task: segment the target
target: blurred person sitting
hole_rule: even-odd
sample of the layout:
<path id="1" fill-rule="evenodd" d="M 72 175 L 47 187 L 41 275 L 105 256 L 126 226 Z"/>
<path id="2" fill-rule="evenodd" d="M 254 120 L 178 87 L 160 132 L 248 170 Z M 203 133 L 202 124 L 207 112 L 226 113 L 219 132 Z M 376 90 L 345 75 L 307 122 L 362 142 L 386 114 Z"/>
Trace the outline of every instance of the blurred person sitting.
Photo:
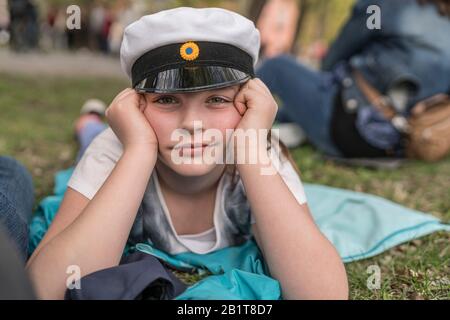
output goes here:
<path id="1" fill-rule="evenodd" d="M 27 274 L 24 268 L 27 257 L 28 245 L 28 225 L 30 221 L 34 202 L 34 191 L 31 176 L 25 167 L 16 160 L 10 157 L 0 156 L 0 263 L 0 300 L 34 299 L 35 296 Z"/>
<path id="2" fill-rule="evenodd" d="M 76 138 L 79 144 L 79 149 L 78 154 L 76 158 L 77 163 L 82 156 L 92 140 L 96 136 L 106 128 L 106 126 L 104 123 L 104 117 L 106 108 L 106 104 L 102 101 L 98 99 L 93 98 L 87 100 L 83 105 L 80 111 L 80 115 L 75 123 L 75 132 Z"/>
<path id="3" fill-rule="evenodd" d="M 34 202 L 34 190 L 31 176 L 25 167 L 16 160 L 10 157 L 4 156 L 0 156 L 0 223 L 3 227 L 8 237 L 17 251 L 24 261 L 27 257 L 28 245 L 28 224 L 31 218 Z"/>
<path id="4" fill-rule="evenodd" d="M 295 122 L 304 130 L 309 141 L 321 151 L 330 156 L 353 158 L 398 158 L 405 157 L 405 146 L 400 129 L 380 113 L 362 89 L 362 82 L 372 87 L 383 95 L 397 112 L 408 117 L 411 109 L 418 102 L 437 94 L 450 92 L 450 39 L 448 35 L 450 28 L 450 3 L 444 0 L 400 0 L 396 1 L 376 0 L 358 0 L 355 5 L 351 16 L 332 45 L 322 64 L 322 71 L 314 71 L 307 68 L 291 56 L 283 55 L 268 60 L 258 69 L 257 74 L 282 101 L 277 117 L 278 121 Z M 367 24 L 370 16 L 366 11 L 370 5 L 377 5 L 381 11 L 381 29 L 370 29 Z"/>
<path id="5" fill-rule="evenodd" d="M 34 293 L 27 275 L 24 269 L 25 263 L 28 258 L 29 226 L 34 206 L 34 189 L 31 175 L 25 167 L 12 157 L 0 156 L 0 254 L 4 259 L 0 259 L 0 278 L 2 285 L 0 289 L 0 299 L 34 299 Z M 107 127 L 103 121 L 106 107 L 105 103 L 98 99 L 88 99 L 83 105 L 80 111 L 80 115 L 75 122 L 74 130 L 79 146 L 76 162 L 80 159 L 86 149 L 95 137 Z"/>
<path id="6" fill-rule="evenodd" d="M 262 59 L 267 58 L 271 58 L 281 54 L 290 53 L 293 47 L 300 13 L 299 7 L 296 0 L 269 0 L 263 7 L 256 24 L 261 36 L 261 48 L 260 55 Z"/>
<path id="7" fill-rule="evenodd" d="M 31 219 L 34 202 L 34 189 L 31 175 L 25 167 L 13 158 L 5 156 L 0 156 L 0 224 L 2 224 L 10 240 L 23 260 L 26 260 L 28 251 L 28 225 Z M 75 122 L 74 129 L 77 140 L 79 144 L 79 151 L 75 162 L 77 162 L 93 139 L 95 137 L 107 127 L 103 121 L 106 107 L 105 103 L 98 99 L 88 99 L 83 105 L 80 111 L 80 115 Z"/>

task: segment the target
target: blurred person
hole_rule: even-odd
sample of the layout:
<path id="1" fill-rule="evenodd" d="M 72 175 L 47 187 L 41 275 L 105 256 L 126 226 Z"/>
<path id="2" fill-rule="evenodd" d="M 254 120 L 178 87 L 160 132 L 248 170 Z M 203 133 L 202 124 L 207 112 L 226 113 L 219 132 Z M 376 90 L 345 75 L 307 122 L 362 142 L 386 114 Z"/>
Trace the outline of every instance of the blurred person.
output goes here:
<path id="1" fill-rule="evenodd" d="M 256 24 L 260 32 L 261 40 L 261 44 L 259 66 L 267 59 L 275 57 L 279 55 L 292 53 L 295 41 L 295 37 L 297 33 L 297 27 L 300 16 L 299 4 L 297 0 L 270 0 L 266 1 L 255 1 L 251 9 L 258 11 L 254 13 L 257 17 Z M 293 123 L 286 123 L 277 119 L 274 126 L 278 131 L 280 140 L 289 148 L 295 147 L 301 144 L 305 141 L 305 134 L 299 126 Z"/>
<path id="2" fill-rule="evenodd" d="M 28 224 L 31 218 L 34 201 L 34 189 L 31 175 L 25 167 L 15 159 L 5 156 L 0 156 L 0 222 L 22 258 L 25 260 L 28 250 Z M 79 145 L 79 150 L 76 162 L 79 160 L 92 140 L 96 136 L 105 129 L 104 118 L 106 104 L 100 99 L 93 98 L 85 101 L 80 110 L 80 115 L 77 119 L 74 126 L 75 135 Z"/>
<path id="3" fill-rule="evenodd" d="M 120 50 L 120 47 L 122 40 L 124 30 L 129 24 L 138 19 L 140 15 L 138 7 L 128 1 L 119 1 L 114 11 L 114 18 L 111 25 L 110 30 L 108 37 L 109 49 L 111 53 L 118 55 Z"/>
<path id="4" fill-rule="evenodd" d="M 67 27 L 66 23 L 67 15 L 65 11 L 61 7 L 57 12 L 55 18 L 53 29 L 55 40 L 54 38 L 55 48 L 58 49 L 67 49 L 68 47 L 68 41 L 67 32 L 66 34 Z"/>
<path id="5" fill-rule="evenodd" d="M 120 47 L 124 30 L 124 26 L 121 22 L 120 20 L 114 20 L 111 25 L 110 31 L 108 37 L 108 45 L 110 53 L 115 54 L 113 55 L 118 55 L 120 51 Z"/>
<path id="6" fill-rule="evenodd" d="M 19 51 L 27 51 L 38 47 L 39 34 L 38 17 L 37 7 L 32 0 L 10 0 L 8 1 L 10 16 L 10 41 L 12 49 Z"/>
<path id="7" fill-rule="evenodd" d="M 10 35 L 8 29 L 9 29 L 10 19 L 7 0 L 0 0 L 0 46 L 8 43 L 10 38 Z"/>
<path id="8" fill-rule="evenodd" d="M 101 32 L 101 44 L 100 48 L 101 52 L 105 53 L 105 54 L 110 52 L 109 41 L 111 30 L 112 25 L 114 21 L 114 15 L 112 10 L 109 5 L 105 7 L 105 16 Z"/>
<path id="9" fill-rule="evenodd" d="M 16 160 L 10 157 L 4 156 L 0 156 L 0 266 L 0 300 L 14 300 L 33 299 L 35 298 L 32 287 L 27 274 L 24 268 L 28 250 L 28 225 L 30 221 L 32 213 L 34 201 L 34 190 L 31 176 L 25 167 Z"/>
<path id="10" fill-rule="evenodd" d="M 56 13 L 56 9 L 53 5 L 46 11 L 46 16 L 41 26 L 41 46 L 44 50 L 53 49 L 54 49 L 55 45 L 54 44 L 54 39 L 53 26 L 55 21 Z"/>
<path id="11" fill-rule="evenodd" d="M 10 157 L 0 156 L 0 223 L 4 228 L 8 237 L 24 262 L 27 256 L 28 244 L 28 224 L 31 218 L 34 202 L 34 189 L 31 176 L 25 167 L 16 160 Z"/>
<path id="12" fill-rule="evenodd" d="M 67 49 L 68 45 L 68 41 L 66 31 L 66 22 L 67 16 L 64 10 L 55 6 L 48 10 L 45 22 L 42 28 L 42 33 L 43 41 L 49 49 L 57 50 L 60 49 Z"/>
<path id="13" fill-rule="evenodd" d="M 257 74 L 282 101 L 277 117 L 281 121 L 297 123 L 304 131 L 309 141 L 321 151 L 330 156 L 354 158 L 390 158 L 405 157 L 405 143 L 402 137 L 401 127 L 397 127 L 377 110 L 369 97 L 365 96 L 360 85 L 361 79 L 383 95 L 385 100 L 399 113 L 408 118 L 411 107 L 418 102 L 437 94 L 450 92 L 450 38 L 448 34 L 450 27 L 450 3 L 445 0 L 400 0 L 396 1 L 376 0 L 361 0 L 355 3 L 352 14 L 340 32 L 323 61 L 321 71 L 314 71 L 299 63 L 296 58 L 284 55 L 268 60 L 257 70 Z M 370 30 L 366 24 L 369 16 L 366 12 L 369 5 L 377 5 L 381 10 L 381 29 Z"/>
<path id="14" fill-rule="evenodd" d="M 281 54 L 291 53 L 294 44 L 300 12 L 297 0 L 269 0 L 263 7 L 256 24 L 261 34 L 261 58 L 271 58 Z"/>
<path id="15" fill-rule="evenodd" d="M 3 29 L 7 29 L 9 25 L 10 21 L 10 16 L 8 4 L 8 0 L 0 0 L 0 28 Z"/>
<path id="16" fill-rule="evenodd" d="M 34 292 L 24 267 L 28 256 L 28 239 L 29 233 L 28 229 L 33 210 L 34 198 L 34 190 L 31 176 L 25 167 L 12 157 L 0 156 L 0 276 L 0 300 L 7 299 L 35 299 Z M 79 117 L 75 123 L 75 132 L 79 146 L 79 153 L 76 159 L 77 163 L 93 138 L 106 128 L 103 119 L 106 105 L 99 99 L 89 99 L 82 106 Z"/>
<path id="17" fill-rule="evenodd" d="M 105 51 L 105 42 L 103 36 L 104 27 L 107 13 L 102 1 L 97 0 L 94 3 L 93 9 L 92 7 L 89 14 L 89 32 L 91 39 L 94 44 L 94 48 L 101 51 Z"/>

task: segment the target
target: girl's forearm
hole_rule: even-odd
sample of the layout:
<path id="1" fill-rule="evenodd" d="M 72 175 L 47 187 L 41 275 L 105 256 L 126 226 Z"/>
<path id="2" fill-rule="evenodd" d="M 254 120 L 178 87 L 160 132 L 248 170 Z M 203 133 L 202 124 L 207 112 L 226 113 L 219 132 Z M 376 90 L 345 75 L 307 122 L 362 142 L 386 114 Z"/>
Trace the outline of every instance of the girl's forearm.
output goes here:
<path id="1" fill-rule="evenodd" d="M 288 299 L 306 299 L 347 298 L 347 281 L 345 269 L 338 254 L 330 242 L 324 237 L 315 224 L 306 204 L 300 205 L 278 173 L 271 175 L 261 175 L 262 164 L 243 164 L 238 167 L 256 223 L 259 239 L 258 239 L 271 273 L 281 283 L 283 298 Z"/>
<path id="2" fill-rule="evenodd" d="M 28 268 L 39 297 L 44 298 L 63 298 L 66 287 L 66 279 L 70 276 L 66 273 L 68 266 L 75 265 L 80 268 L 81 276 L 118 264 L 149 180 L 156 162 L 156 153 L 138 149 L 131 149 L 125 151 L 113 170 L 95 196 L 88 204 L 74 222 L 42 248 L 29 264 Z"/>

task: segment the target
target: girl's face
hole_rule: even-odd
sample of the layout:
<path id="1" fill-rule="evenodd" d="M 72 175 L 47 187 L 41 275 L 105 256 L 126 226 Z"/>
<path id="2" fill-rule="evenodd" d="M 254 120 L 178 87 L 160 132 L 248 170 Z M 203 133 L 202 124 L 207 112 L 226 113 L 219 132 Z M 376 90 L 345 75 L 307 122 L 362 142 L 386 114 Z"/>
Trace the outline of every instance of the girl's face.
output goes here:
<path id="1" fill-rule="evenodd" d="M 155 132 L 159 143 L 159 152 L 158 159 L 177 173 L 184 176 L 201 176 L 210 172 L 218 165 L 217 161 L 203 161 L 207 159 L 221 159 L 221 164 L 225 160 L 224 155 L 227 144 L 227 129 L 235 129 L 242 117 L 234 106 L 234 99 L 240 88 L 240 84 L 224 88 L 192 93 L 178 93 L 174 94 L 158 93 L 145 93 L 146 106 L 144 114 Z"/>

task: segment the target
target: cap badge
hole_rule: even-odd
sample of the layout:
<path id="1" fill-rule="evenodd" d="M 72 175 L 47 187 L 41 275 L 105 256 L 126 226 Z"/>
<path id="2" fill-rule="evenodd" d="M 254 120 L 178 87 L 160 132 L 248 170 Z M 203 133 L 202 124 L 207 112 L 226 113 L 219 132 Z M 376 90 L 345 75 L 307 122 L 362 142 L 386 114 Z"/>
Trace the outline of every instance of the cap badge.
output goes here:
<path id="1" fill-rule="evenodd" d="M 180 53 L 181 57 L 185 60 L 190 61 L 197 59 L 199 55 L 200 50 L 198 46 L 195 42 L 190 41 L 185 43 L 180 47 Z"/>

